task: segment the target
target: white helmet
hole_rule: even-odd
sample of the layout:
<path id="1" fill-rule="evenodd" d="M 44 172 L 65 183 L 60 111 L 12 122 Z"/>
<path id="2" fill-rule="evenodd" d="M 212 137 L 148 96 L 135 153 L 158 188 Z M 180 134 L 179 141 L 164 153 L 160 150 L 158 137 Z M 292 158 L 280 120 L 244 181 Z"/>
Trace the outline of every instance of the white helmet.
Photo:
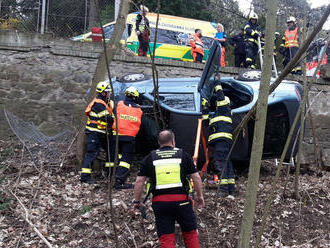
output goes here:
<path id="1" fill-rule="evenodd" d="M 295 24 L 296 24 L 296 18 L 292 16 L 291 16 L 287 19 L 287 23 L 292 22 Z"/>
<path id="2" fill-rule="evenodd" d="M 256 13 L 252 12 L 249 16 L 249 20 L 253 19 L 258 20 L 258 15 Z"/>

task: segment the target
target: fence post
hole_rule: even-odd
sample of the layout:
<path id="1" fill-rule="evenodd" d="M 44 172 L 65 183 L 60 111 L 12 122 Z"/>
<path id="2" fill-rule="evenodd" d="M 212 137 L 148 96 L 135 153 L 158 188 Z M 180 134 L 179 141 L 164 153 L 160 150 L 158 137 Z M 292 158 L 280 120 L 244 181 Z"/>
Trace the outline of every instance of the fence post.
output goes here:
<path id="1" fill-rule="evenodd" d="M 46 0 L 42 0 L 42 6 L 41 21 L 41 34 L 44 34 L 45 28 L 45 18 L 46 14 L 45 16 L 46 8 Z"/>

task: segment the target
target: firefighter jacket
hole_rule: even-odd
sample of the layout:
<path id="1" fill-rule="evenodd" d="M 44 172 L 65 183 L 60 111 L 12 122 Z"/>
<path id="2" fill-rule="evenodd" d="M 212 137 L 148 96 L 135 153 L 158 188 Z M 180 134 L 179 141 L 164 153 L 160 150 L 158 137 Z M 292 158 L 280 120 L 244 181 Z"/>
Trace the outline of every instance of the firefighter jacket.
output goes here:
<path id="1" fill-rule="evenodd" d="M 221 84 L 217 84 L 214 89 L 214 93 L 216 97 L 216 108 L 215 112 L 209 115 L 209 132 L 208 143 L 211 144 L 219 140 L 223 140 L 227 142 L 232 143 L 232 117 L 230 105 L 230 99 L 224 96 Z"/>
<path id="2" fill-rule="evenodd" d="M 204 44 L 200 37 L 200 34 L 196 33 L 192 36 L 191 35 L 190 44 L 192 48 L 191 49 L 191 54 L 196 53 L 198 53 L 204 56 Z"/>
<path id="3" fill-rule="evenodd" d="M 86 130 L 93 131 L 106 134 L 107 125 L 111 127 L 113 120 L 112 114 L 113 114 L 112 108 L 113 106 L 113 102 L 111 101 L 109 106 L 104 100 L 101 96 L 98 96 L 92 100 L 87 107 L 85 111 L 85 113 L 87 117 L 87 121 Z"/>
<path id="4" fill-rule="evenodd" d="M 140 31 L 141 33 L 141 35 L 146 34 L 149 36 L 150 34 L 150 30 L 149 19 L 148 21 L 147 17 L 143 16 L 140 14 L 138 14 L 136 18 L 136 31 Z"/>
<path id="5" fill-rule="evenodd" d="M 143 112 L 139 106 L 140 105 L 134 104 L 135 105 L 128 104 L 126 105 L 124 101 L 119 101 L 117 105 L 116 111 L 116 115 L 118 124 L 118 135 L 125 136 L 136 137 L 136 136 L 139 131 L 141 124 L 141 120 Z M 113 124 L 113 134 L 116 134 L 116 121 L 114 121 Z"/>
<path id="6" fill-rule="evenodd" d="M 245 38 L 244 34 L 240 34 L 242 33 L 236 35 L 229 40 L 229 43 L 235 47 L 234 52 L 234 54 L 244 54 L 246 53 L 245 48 L 245 44 L 244 42 Z"/>
<path id="7" fill-rule="evenodd" d="M 181 149 L 168 146 L 165 146 L 153 151 L 147 156 L 143 159 L 141 163 L 141 167 L 138 175 L 148 177 L 149 181 L 149 185 L 148 194 L 152 193 L 154 197 L 158 195 L 179 194 L 188 194 L 190 188 L 190 184 L 189 175 L 197 172 L 196 168 L 190 156 Z"/>
<path id="8" fill-rule="evenodd" d="M 256 23 L 257 24 L 253 24 L 249 22 L 247 22 L 244 27 L 244 31 L 245 39 L 246 42 L 251 42 L 257 44 L 258 44 L 258 36 L 259 38 L 261 34 L 259 25 Z"/>

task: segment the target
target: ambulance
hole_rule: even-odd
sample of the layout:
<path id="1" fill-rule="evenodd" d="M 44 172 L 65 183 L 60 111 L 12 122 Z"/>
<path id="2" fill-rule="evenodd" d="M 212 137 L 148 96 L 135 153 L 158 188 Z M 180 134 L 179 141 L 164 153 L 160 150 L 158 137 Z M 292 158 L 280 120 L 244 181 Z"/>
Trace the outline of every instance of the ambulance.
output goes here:
<path id="1" fill-rule="evenodd" d="M 209 51 L 216 33 L 216 23 L 168 15 L 159 14 L 159 18 L 155 57 L 158 58 L 172 59 L 186 61 L 193 61 L 191 53 L 191 48 L 189 44 L 190 36 L 194 34 L 195 29 L 201 29 L 202 31 L 204 45 L 204 54 L 203 61 L 205 62 L 208 57 Z M 136 17 L 138 12 L 130 13 L 127 17 L 125 30 L 122 37 L 121 43 L 124 44 L 137 55 L 138 53 L 139 42 L 135 30 Z M 88 42 L 98 42 L 102 41 L 102 35 L 100 32 L 94 31 L 71 38 L 75 41 Z M 150 43 L 150 48 L 153 52 L 157 15 L 156 13 L 148 13 L 147 17 L 149 21 L 151 30 Z M 114 30 L 115 22 L 111 22 L 103 26 L 106 40 L 108 42 Z M 97 28 L 92 28 L 92 30 L 97 30 Z"/>

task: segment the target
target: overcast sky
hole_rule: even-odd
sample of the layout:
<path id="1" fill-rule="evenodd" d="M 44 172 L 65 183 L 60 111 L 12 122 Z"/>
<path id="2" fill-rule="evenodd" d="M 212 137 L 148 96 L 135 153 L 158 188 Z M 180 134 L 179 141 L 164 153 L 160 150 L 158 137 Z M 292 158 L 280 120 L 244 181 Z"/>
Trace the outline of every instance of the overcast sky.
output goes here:
<path id="1" fill-rule="evenodd" d="M 330 0 L 307 0 L 307 1 L 311 6 L 312 8 L 316 8 L 321 6 L 325 6 L 329 4 L 330 2 Z M 250 6 L 250 4 L 252 0 L 237 0 L 240 8 L 243 13 L 247 14 L 249 10 Z M 324 28 L 326 29 L 330 29 L 330 18 L 327 19 L 329 20 L 325 23 Z"/>

